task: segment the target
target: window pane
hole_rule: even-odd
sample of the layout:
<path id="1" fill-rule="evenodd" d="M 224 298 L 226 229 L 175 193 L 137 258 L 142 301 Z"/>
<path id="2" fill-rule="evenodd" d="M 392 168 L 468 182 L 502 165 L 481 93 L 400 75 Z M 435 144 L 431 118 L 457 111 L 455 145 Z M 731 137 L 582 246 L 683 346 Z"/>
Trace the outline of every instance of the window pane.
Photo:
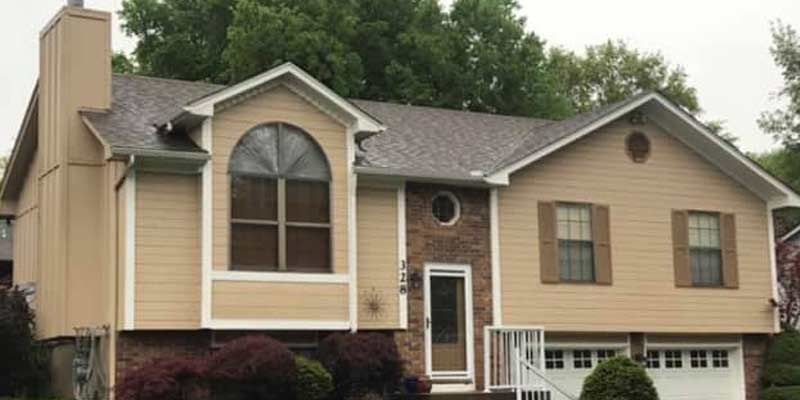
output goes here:
<path id="1" fill-rule="evenodd" d="M 329 203 L 329 184 L 326 182 L 288 180 L 286 183 L 286 194 L 287 198 L 286 203 L 287 221 L 292 222 L 303 222 L 328 223 L 330 218 Z"/>
<path id="2" fill-rule="evenodd" d="M 287 226 L 287 269 L 293 271 L 330 271 L 330 230 L 327 228 L 304 228 Z"/>
<path id="3" fill-rule="evenodd" d="M 562 280 L 571 281 L 594 281 L 593 243 L 590 241 L 564 240 L 559 240 L 560 275 Z"/>
<path id="4" fill-rule="evenodd" d="M 279 170 L 281 175 L 286 177 L 301 178 L 307 178 L 323 180 L 330 180 L 330 173 L 328 167 L 327 159 L 319 147 L 308 134 L 297 128 L 289 125 L 281 124 L 281 130 L 279 156 Z"/>
<path id="5" fill-rule="evenodd" d="M 253 129 L 243 136 L 232 152 L 230 157 L 229 171 L 241 173 L 261 175 L 275 175 L 278 173 L 277 162 L 278 144 L 277 140 L 278 134 L 278 128 L 277 124 L 261 125 Z"/>
<path id="6" fill-rule="evenodd" d="M 231 175 L 231 216 L 235 219 L 251 219 L 277 221 L 277 181 L 270 178 L 236 175 Z"/>
<path id="7" fill-rule="evenodd" d="M 690 252 L 692 265 L 693 283 L 697 285 L 721 285 L 722 281 L 722 274 L 721 270 L 722 266 L 720 250 L 711 248 L 707 249 L 703 248 L 692 248 Z"/>
<path id="8" fill-rule="evenodd" d="M 231 257 L 232 269 L 237 270 L 267 271 L 278 270 L 278 241 L 277 226 L 244 224 L 235 223 L 231 225 Z"/>

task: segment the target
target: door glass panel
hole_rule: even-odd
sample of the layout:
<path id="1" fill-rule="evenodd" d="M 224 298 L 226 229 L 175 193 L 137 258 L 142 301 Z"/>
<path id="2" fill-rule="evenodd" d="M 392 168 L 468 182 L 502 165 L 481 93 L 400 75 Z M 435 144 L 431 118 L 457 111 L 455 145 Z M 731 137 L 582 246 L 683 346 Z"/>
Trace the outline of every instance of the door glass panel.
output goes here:
<path id="1" fill-rule="evenodd" d="M 466 349 L 465 297 L 464 288 L 464 279 L 459 277 L 441 277 L 431 276 L 430 281 L 430 302 L 432 365 L 433 371 L 463 371 L 467 370 Z"/>

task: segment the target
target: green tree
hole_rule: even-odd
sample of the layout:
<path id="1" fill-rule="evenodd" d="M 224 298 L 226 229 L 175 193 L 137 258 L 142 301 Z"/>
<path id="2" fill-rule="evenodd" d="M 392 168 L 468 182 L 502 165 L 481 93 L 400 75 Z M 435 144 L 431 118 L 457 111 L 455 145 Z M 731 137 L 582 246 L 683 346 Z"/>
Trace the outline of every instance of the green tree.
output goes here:
<path id="1" fill-rule="evenodd" d="M 771 111 L 763 112 L 758 122 L 762 130 L 771 135 L 777 140 L 782 141 L 785 145 L 794 147 L 800 144 L 800 40 L 795 29 L 791 26 L 776 20 L 772 25 L 771 30 L 773 43 L 770 51 L 776 64 L 782 71 L 784 83 L 777 94 L 777 98 L 788 102 L 784 108 Z"/>
<path id="2" fill-rule="evenodd" d="M 114 73 L 125 74 L 133 74 L 137 72 L 137 68 L 133 61 L 129 58 L 122 52 L 115 52 L 112 56 L 112 70 Z"/>
<path id="3" fill-rule="evenodd" d="M 126 34 L 137 38 L 138 42 L 133 54 L 139 73 L 168 78 L 225 82 L 222 54 L 228 43 L 228 28 L 232 19 L 233 6 L 238 0 L 124 0 L 121 12 L 122 28 Z"/>
<path id="4" fill-rule="evenodd" d="M 673 67 L 660 53 L 642 52 L 631 48 L 623 41 L 608 41 L 601 44 L 586 47 L 585 54 L 581 55 L 557 47 L 550 50 L 549 59 L 551 69 L 561 84 L 561 89 L 570 100 L 575 110 L 579 112 L 588 110 L 607 104 L 622 100 L 642 90 L 660 90 L 671 99 L 693 114 L 698 114 L 701 110 L 695 89 L 688 84 L 686 72 L 679 66 Z"/>

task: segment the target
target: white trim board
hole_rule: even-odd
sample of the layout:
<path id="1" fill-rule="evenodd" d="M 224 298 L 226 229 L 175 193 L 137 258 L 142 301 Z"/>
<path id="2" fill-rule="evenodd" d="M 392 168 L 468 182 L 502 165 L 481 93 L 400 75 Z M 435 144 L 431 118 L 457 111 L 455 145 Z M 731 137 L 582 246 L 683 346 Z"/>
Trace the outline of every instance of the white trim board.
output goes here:
<path id="1" fill-rule="evenodd" d="M 227 270 L 211 271 L 211 281 L 215 282 L 220 281 L 261 282 L 309 283 L 338 284 L 349 284 L 349 274 L 315 273 L 268 272 L 233 271 Z"/>
<path id="2" fill-rule="evenodd" d="M 201 181 L 201 282 L 201 327 L 208 328 L 211 321 L 212 295 L 212 281 L 211 275 L 213 267 L 213 158 L 207 161 L 202 170 Z M 206 118 L 202 125 L 201 146 L 210 154 L 212 154 L 213 145 L 213 118 Z"/>
<path id="3" fill-rule="evenodd" d="M 203 116 L 213 116 L 215 105 L 222 102 L 271 82 L 285 76 L 291 76 L 307 86 L 323 98 L 355 119 L 354 129 L 359 132 L 379 132 L 385 130 L 384 126 L 374 118 L 340 96 L 297 66 L 289 62 L 276 67 L 256 76 L 195 101 L 186 106 L 184 110 L 193 114 Z"/>
<path id="4" fill-rule="evenodd" d="M 350 325 L 349 321 L 324 320 L 305 320 L 283 319 L 211 319 L 207 327 L 211 329 L 230 330 L 271 330 L 275 331 L 286 330 L 335 330 L 344 331 L 349 329 Z"/>
<path id="5" fill-rule="evenodd" d="M 398 279 L 399 283 L 398 296 L 399 325 L 402 330 L 408 329 L 408 309 L 407 294 L 410 289 L 409 284 L 409 278 L 407 258 L 406 239 L 406 187 L 404 182 L 397 190 L 397 250 L 399 274 Z"/>
<path id="6" fill-rule="evenodd" d="M 498 188 L 492 188 L 490 191 L 490 229 L 491 259 L 492 299 L 492 317 L 494 326 L 502 326 L 502 294 L 501 271 L 500 246 L 499 221 L 499 197 Z"/>
<path id="7" fill-rule="evenodd" d="M 787 186 L 766 172 L 754 162 L 738 151 L 732 146 L 711 132 L 692 116 L 659 93 L 653 92 L 634 101 L 541 149 L 485 177 L 487 183 L 499 185 L 509 185 L 511 174 L 568 145 L 638 108 L 643 107 L 652 120 L 660 120 L 661 125 L 671 125 L 666 127 L 668 132 L 701 155 L 721 170 L 765 201 L 777 201 L 782 206 L 800 206 L 800 196 Z"/>
<path id="8" fill-rule="evenodd" d="M 135 327 L 135 301 L 136 285 L 135 281 L 136 273 L 136 193 L 136 171 L 131 167 L 124 184 L 125 188 L 125 267 L 124 318 L 124 330 L 133 330 Z M 132 157 L 130 165 L 132 165 L 134 161 Z"/>

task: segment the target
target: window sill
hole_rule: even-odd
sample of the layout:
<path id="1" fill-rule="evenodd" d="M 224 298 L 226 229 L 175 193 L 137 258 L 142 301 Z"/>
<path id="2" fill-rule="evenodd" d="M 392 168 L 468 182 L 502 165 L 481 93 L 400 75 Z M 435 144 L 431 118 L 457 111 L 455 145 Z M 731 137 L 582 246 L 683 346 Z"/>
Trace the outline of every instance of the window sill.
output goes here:
<path id="1" fill-rule="evenodd" d="M 246 271 L 216 270 L 211 273 L 211 281 L 238 281 L 261 282 L 278 282 L 301 283 L 330 283 L 345 284 L 349 282 L 349 274 L 322 273 L 284 272 L 262 272 Z"/>

